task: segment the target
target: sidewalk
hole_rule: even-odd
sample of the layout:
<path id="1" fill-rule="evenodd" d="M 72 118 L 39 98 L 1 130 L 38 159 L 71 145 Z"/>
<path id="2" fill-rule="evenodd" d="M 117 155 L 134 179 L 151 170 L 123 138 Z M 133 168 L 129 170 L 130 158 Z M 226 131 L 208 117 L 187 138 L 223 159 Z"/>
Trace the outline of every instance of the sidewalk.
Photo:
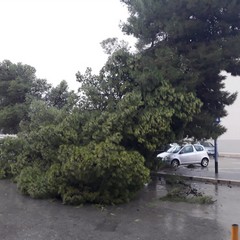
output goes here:
<path id="1" fill-rule="evenodd" d="M 221 154 L 218 160 L 218 172 L 216 175 L 215 170 L 215 160 L 211 157 L 209 165 L 206 169 L 198 165 L 194 165 L 194 166 L 190 168 L 187 166 L 181 166 L 176 169 L 169 168 L 155 173 L 158 176 L 175 175 L 179 175 L 187 179 L 199 181 L 223 184 L 232 185 L 236 185 L 240 186 L 240 158 L 232 155 L 230 157 L 227 155 L 223 155 Z"/>

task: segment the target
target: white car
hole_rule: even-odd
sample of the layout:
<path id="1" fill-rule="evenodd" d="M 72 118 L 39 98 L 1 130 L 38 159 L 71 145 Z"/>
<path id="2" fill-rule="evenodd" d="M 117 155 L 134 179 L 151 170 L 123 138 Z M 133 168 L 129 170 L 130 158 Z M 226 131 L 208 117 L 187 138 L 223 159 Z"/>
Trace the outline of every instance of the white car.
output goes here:
<path id="1" fill-rule="evenodd" d="M 204 146 L 205 150 L 207 151 L 209 156 L 214 156 L 215 154 L 215 149 L 214 145 L 210 142 L 206 141 L 202 141 L 198 143 L 203 146 Z"/>
<path id="2" fill-rule="evenodd" d="M 174 167 L 178 167 L 180 165 L 201 164 L 203 167 L 207 167 L 209 162 L 209 157 L 207 152 L 203 146 L 198 144 L 193 144 L 195 145 L 189 144 L 180 147 L 173 152 L 169 154 L 162 158 L 162 161 L 168 164 L 170 164 Z"/>
<path id="3" fill-rule="evenodd" d="M 179 145 L 175 144 L 176 145 L 171 146 L 168 150 L 157 155 L 157 158 L 161 158 L 161 159 L 167 156 L 171 153 L 175 153 L 178 152 L 181 147 Z"/>

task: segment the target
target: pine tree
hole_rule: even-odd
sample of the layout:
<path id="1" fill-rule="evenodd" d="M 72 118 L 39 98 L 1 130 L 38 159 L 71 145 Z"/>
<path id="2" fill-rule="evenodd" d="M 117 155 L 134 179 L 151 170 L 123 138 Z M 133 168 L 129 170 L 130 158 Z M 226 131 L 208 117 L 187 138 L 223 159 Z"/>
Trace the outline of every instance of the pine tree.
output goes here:
<path id="1" fill-rule="evenodd" d="M 235 76 L 240 74 L 240 48 L 238 47 L 240 43 L 240 2 L 236 0 L 212 0 L 214 1 L 205 0 L 120 0 L 128 6 L 130 14 L 127 23 L 122 25 L 122 29 L 125 33 L 134 35 L 138 40 L 137 47 L 144 58 L 150 58 L 155 67 L 155 71 L 159 71 L 163 78 L 172 84 L 174 88 L 180 89 L 186 92 L 193 92 L 202 103 L 201 112 L 195 115 L 193 120 L 185 128 L 185 135 L 192 136 L 199 139 L 203 138 L 216 137 L 222 134 L 226 129 L 220 125 L 214 125 L 214 122 L 217 117 L 221 118 L 227 115 L 225 106 L 233 104 L 238 94 L 236 93 L 231 94 L 224 89 L 224 84 L 225 76 L 221 75 L 223 69 Z M 150 81 L 146 79 L 146 85 L 151 85 Z"/>

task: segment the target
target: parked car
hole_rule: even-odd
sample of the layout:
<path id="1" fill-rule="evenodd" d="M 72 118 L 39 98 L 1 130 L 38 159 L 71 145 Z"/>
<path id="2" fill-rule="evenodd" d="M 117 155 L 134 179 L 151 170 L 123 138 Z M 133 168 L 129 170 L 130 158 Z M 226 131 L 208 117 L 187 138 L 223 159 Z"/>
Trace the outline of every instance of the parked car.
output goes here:
<path id="1" fill-rule="evenodd" d="M 210 142 L 206 141 L 200 141 L 199 144 L 201 144 L 203 147 L 204 145 L 204 147 L 207 152 L 209 156 L 214 156 L 215 154 L 215 149 L 214 145 Z"/>
<path id="2" fill-rule="evenodd" d="M 171 153 L 162 158 L 162 161 L 168 164 L 170 164 L 174 167 L 178 167 L 180 165 L 200 164 L 204 167 L 207 167 L 209 162 L 209 157 L 207 152 L 203 146 L 199 144 L 188 144 L 183 146 L 175 149 L 177 150 Z"/>
<path id="3" fill-rule="evenodd" d="M 176 145 L 179 145 L 176 143 L 168 143 L 170 144 L 163 145 L 154 152 L 157 154 L 158 157 L 158 154 L 165 152 L 166 152 L 171 148 Z"/>
<path id="4" fill-rule="evenodd" d="M 175 144 L 171 146 L 168 150 L 158 154 L 157 157 L 157 158 L 161 158 L 161 159 L 165 157 L 166 155 L 167 157 L 170 153 L 174 153 L 178 152 L 181 147 L 182 146 L 177 145 L 179 144 Z"/>

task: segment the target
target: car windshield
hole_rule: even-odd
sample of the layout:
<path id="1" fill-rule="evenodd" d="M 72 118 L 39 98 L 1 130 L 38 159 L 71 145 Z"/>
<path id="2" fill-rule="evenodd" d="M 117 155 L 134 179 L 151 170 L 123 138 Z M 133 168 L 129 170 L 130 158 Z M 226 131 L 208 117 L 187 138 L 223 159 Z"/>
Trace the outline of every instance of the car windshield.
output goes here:
<path id="1" fill-rule="evenodd" d="M 177 153 L 181 148 L 181 146 L 175 146 L 171 153 Z"/>
<path id="2" fill-rule="evenodd" d="M 174 150 L 176 146 L 173 146 L 167 150 L 167 153 L 172 153 L 173 149 Z"/>

